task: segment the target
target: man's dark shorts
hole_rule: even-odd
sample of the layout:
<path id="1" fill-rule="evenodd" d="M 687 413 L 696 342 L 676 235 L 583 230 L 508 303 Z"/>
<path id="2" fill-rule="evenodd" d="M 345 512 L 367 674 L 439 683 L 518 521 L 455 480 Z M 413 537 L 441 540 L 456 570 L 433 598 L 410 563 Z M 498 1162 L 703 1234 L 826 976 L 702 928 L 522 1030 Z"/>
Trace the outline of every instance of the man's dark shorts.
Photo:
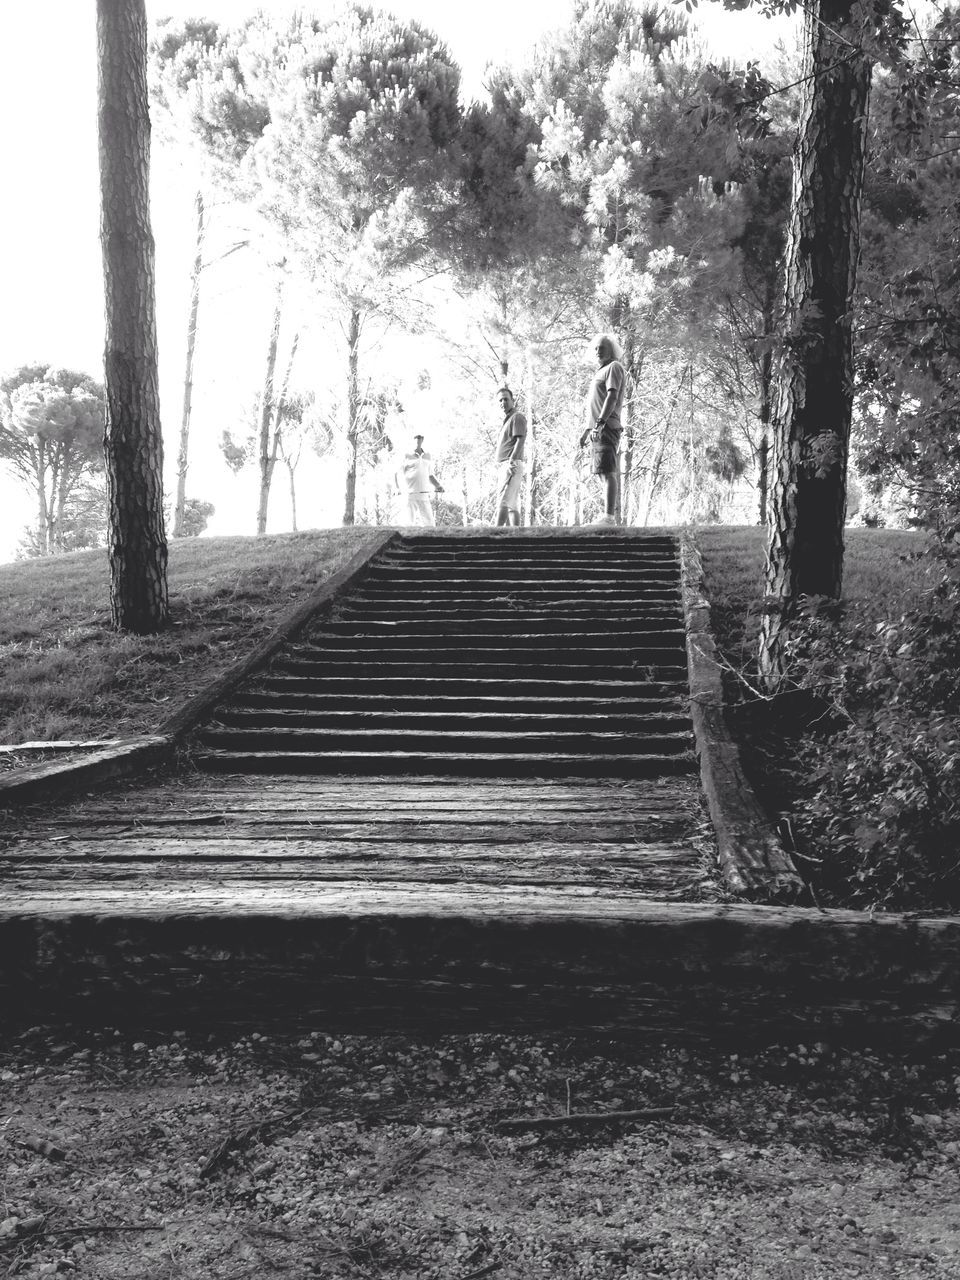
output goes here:
<path id="1" fill-rule="evenodd" d="M 602 428 L 599 440 L 591 437 L 592 457 L 592 473 L 598 475 L 616 474 L 617 470 L 617 454 L 621 430 L 606 425 Z"/>

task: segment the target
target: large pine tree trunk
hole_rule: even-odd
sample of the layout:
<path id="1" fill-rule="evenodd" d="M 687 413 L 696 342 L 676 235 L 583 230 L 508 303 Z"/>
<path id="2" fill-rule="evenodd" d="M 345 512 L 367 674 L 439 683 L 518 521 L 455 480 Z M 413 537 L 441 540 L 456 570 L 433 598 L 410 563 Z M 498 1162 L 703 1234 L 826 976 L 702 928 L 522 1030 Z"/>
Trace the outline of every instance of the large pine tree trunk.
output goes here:
<path id="1" fill-rule="evenodd" d="M 853 9 L 849 0 L 813 0 L 805 15 L 806 67 L 813 77 L 807 82 L 795 155 L 792 212 L 786 248 L 783 344 L 772 430 L 770 538 L 759 659 L 762 678 L 770 691 L 778 687 L 783 677 L 783 644 L 800 595 L 839 597 L 842 577 L 846 474 L 853 392 L 851 313 L 859 245 L 859 218 L 866 140 L 871 65 L 853 46 L 858 34 L 848 23 Z"/>
<path id="2" fill-rule="evenodd" d="M 260 475 L 260 485 L 256 529 L 257 536 L 266 533 L 269 496 L 276 456 L 276 450 L 272 446 L 271 426 L 273 422 L 275 407 L 274 385 L 282 308 L 283 282 L 281 277 L 277 284 L 275 303 L 268 344 L 267 359 L 260 405 L 259 444 L 258 452 Z"/>
<path id="3" fill-rule="evenodd" d="M 177 461 L 177 492 L 173 523 L 173 537 L 181 536 L 185 512 L 188 451 L 192 405 L 193 372 L 200 294 L 200 282 L 203 263 L 203 253 L 205 229 L 205 211 L 202 191 L 197 191 L 195 198 L 196 220 L 196 236 L 195 255 L 190 282 L 190 299 L 180 437 Z"/>
<path id="4" fill-rule="evenodd" d="M 149 635 L 168 623 L 167 546 L 163 522 L 162 447 L 157 371 L 154 250 L 149 214 L 149 166 L 150 132 L 146 68 L 147 26 L 144 0 L 97 0 L 98 59 L 99 63 L 98 112 L 101 201 L 101 235 L 104 269 L 106 329 L 105 356 L 106 417 L 105 446 L 109 501 L 109 551 L 113 624 L 118 629 Z"/>
<path id="5" fill-rule="evenodd" d="M 348 449 L 343 523 L 346 527 L 355 523 L 356 486 L 360 404 L 358 366 L 359 361 L 360 311 L 352 310 L 350 316 L 348 335 L 348 363 L 347 408 L 348 419 L 347 444 Z"/>

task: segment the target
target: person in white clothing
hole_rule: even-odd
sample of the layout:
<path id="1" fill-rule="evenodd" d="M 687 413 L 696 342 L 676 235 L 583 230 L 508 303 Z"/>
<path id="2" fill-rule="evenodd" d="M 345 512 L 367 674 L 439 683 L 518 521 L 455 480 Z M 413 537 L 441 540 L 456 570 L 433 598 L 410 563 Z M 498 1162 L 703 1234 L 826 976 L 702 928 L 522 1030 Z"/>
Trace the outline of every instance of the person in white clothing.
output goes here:
<path id="1" fill-rule="evenodd" d="M 432 474 L 432 458 L 423 448 L 424 435 L 417 433 L 413 450 L 404 454 L 398 474 L 398 487 L 406 496 L 408 523 L 417 526 L 434 526 L 436 522 L 432 501 L 432 492 L 443 493 L 444 489 Z"/>

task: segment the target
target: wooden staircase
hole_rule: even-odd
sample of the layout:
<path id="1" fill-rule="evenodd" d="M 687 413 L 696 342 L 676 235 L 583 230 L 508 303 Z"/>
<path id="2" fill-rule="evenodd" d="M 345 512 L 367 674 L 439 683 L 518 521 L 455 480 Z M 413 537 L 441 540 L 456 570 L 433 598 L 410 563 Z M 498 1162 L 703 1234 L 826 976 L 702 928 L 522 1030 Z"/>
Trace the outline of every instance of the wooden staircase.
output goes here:
<path id="1" fill-rule="evenodd" d="M 677 542 L 672 536 L 617 531 L 589 534 L 513 531 L 501 533 L 405 536 L 375 559 L 357 584 L 218 708 L 199 734 L 195 762 L 205 772 L 358 773 L 457 776 L 588 776 L 641 778 L 688 773 L 694 768 Z"/>

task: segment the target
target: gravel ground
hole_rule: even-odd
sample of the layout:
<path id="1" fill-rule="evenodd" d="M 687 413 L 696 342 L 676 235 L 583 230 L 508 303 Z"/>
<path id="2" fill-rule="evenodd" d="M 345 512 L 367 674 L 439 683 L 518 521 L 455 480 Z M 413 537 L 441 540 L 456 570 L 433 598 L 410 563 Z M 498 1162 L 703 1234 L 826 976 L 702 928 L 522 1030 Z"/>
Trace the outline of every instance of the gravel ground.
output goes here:
<path id="1" fill-rule="evenodd" d="M 110 1031 L 76 1040 L 38 1028 L 0 1041 L 0 1124 L 5 1170 L 0 1186 L 0 1274 L 27 1276 L 65 1274 L 97 1280 L 253 1280 L 260 1277 L 422 1280 L 691 1277 L 815 1280 L 820 1277 L 950 1277 L 960 1276 L 960 1050 L 909 1064 L 891 1054 L 831 1050 L 827 1045 L 780 1045 L 752 1054 L 570 1037 L 449 1036 L 431 1041 L 395 1036 L 249 1036 L 229 1044 L 184 1033 L 147 1044 Z M 671 1114 L 600 1124 L 570 1120 L 544 1131 L 505 1128 L 504 1120 L 667 1106 Z"/>

